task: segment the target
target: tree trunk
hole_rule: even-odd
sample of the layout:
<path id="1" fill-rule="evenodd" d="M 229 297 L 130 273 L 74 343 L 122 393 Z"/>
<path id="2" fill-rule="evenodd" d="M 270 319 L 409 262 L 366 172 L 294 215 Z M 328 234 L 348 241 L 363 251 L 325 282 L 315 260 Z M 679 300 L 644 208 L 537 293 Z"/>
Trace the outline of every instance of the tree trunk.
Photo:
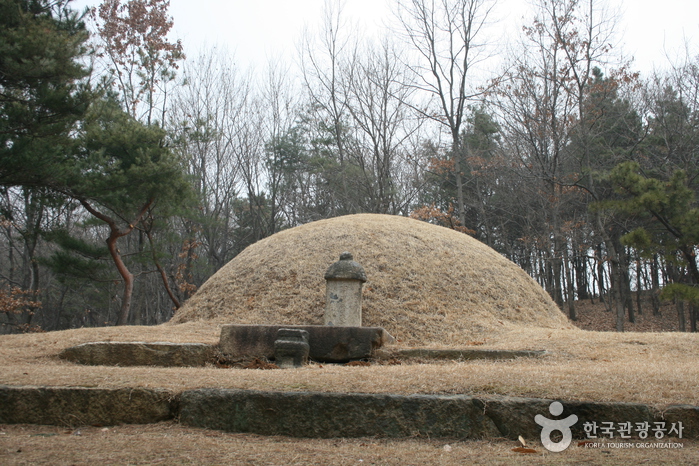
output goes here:
<path id="1" fill-rule="evenodd" d="M 118 315 L 116 325 L 126 325 L 129 317 L 132 297 L 133 293 L 133 276 L 128 269 L 122 259 L 116 243 L 119 237 L 123 236 L 118 229 L 113 229 L 107 241 L 108 249 L 120 275 L 121 275 L 124 283 L 124 289 L 122 297 L 122 301 L 120 311 Z"/>
<path id="2" fill-rule="evenodd" d="M 636 261 L 636 289 L 637 287 L 636 294 L 637 310 L 639 315 L 643 314 L 642 313 L 642 282 L 641 278 L 642 274 L 642 263 L 641 259 L 637 254 Z"/>
<path id="3" fill-rule="evenodd" d="M 590 299 L 587 256 L 576 254 L 573 259 L 575 275 L 577 286 L 577 298 L 580 300 Z"/>
<path id="4" fill-rule="evenodd" d="M 605 272 L 604 263 L 602 251 L 602 244 L 600 243 L 597 247 L 597 260 L 598 278 L 598 286 L 599 296 L 601 300 L 605 301 L 606 306 L 608 310 L 612 310 L 611 309 L 604 297 L 605 291 L 605 278 L 604 280 Z"/>
<path id="5" fill-rule="evenodd" d="M 569 318 L 574 321 L 578 320 L 577 319 L 575 304 L 575 296 L 574 283 L 572 275 L 571 266 L 569 259 L 567 244 L 564 250 L 564 260 L 565 274 L 567 286 L 567 301 Z"/>
<path id="6" fill-rule="evenodd" d="M 610 257 L 611 273 L 610 271 L 611 287 L 611 300 L 616 311 L 616 331 L 620 332 L 624 332 L 625 309 L 621 283 L 623 279 L 622 278 L 621 270 L 617 257 Z"/>
<path id="7" fill-rule="evenodd" d="M 152 236 L 150 229 L 147 229 L 146 234 L 151 248 L 153 261 L 159 273 L 164 286 L 167 293 L 174 305 L 175 309 L 179 309 L 180 305 L 179 301 L 174 294 L 170 286 L 169 281 L 166 274 L 157 257 L 154 247 Z"/>
<path id="8" fill-rule="evenodd" d="M 463 191 L 463 184 L 461 162 L 461 155 L 458 131 L 456 134 L 452 134 L 453 141 L 452 146 L 456 184 L 457 194 L 457 202 L 458 216 L 461 226 L 465 226 L 465 211 Z"/>
<path id="9" fill-rule="evenodd" d="M 686 331 L 686 321 L 685 316 L 684 301 L 676 298 L 675 300 L 678 317 L 679 331 L 684 332 Z"/>
<path id="10" fill-rule="evenodd" d="M 119 228 L 116 220 L 108 216 L 97 210 L 86 201 L 81 199 L 80 202 L 86 210 L 94 216 L 106 223 L 110 228 L 110 234 L 106 241 L 109 251 L 118 271 L 124 282 L 124 289 L 120 311 L 118 315 L 116 325 L 127 325 L 129 317 L 133 292 L 133 276 L 126 266 L 117 247 L 117 240 L 122 237 L 128 235 L 132 231 L 154 201 L 154 199 L 149 199 L 142 207 L 140 211 L 134 219 L 124 228 Z"/>
<path id="11" fill-rule="evenodd" d="M 616 329 L 619 333 L 624 331 L 624 317 L 625 313 L 623 297 L 621 290 L 623 280 L 620 261 L 620 256 L 614 241 L 603 224 L 599 214 L 596 219 L 598 230 L 601 235 L 605 245 L 610 264 L 610 283 L 613 296 L 613 300 L 616 310 Z"/>
<path id="12" fill-rule="evenodd" d="M 652 290 L 651 299 L 653 310 L 653 315 L 657 316 L 661 315 L 659 297 L 659 285 L 660 281 L 659 278 L 660 268 L 658 262 L 658 256 L 659 255 L 655 254 L 651 263 L 651 280 L 652 284 L 651 289 Z"/>

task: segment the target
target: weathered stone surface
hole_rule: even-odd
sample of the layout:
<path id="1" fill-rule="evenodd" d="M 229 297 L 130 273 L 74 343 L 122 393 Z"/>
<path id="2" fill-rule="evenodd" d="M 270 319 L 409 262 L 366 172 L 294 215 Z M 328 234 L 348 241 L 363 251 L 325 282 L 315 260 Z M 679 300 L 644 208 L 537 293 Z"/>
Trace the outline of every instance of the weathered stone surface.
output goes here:
<path id="1" fill-rule="evenodd" d="M 635 426 L 636 423 L 647 422 L 652 423 L 661 420 L 661 413 L 655 408 L 644 404 L 632 403 L 592 402 L 570 401 L 566 402 L 562 402 L 564 406 L 564 412 L 561 416 L 565 417 L 570 413 L 578 415 L 578 421 L 571 429 L 574 436 L 581 438 L 585 438 L 583 427 L 584 422 L 597 422 L 598 426 L 601 422 L 613 422 L 616 430 L 616 424 L 624 422 L 630 422 Z M 543 412 L 547 417 L 551 417 L 547 412 Z M 616 439 L 619 438 L 618 432 L 615 432 Z M 602 437 L 598 432 L 598 437 Z"/>
<path id="2" fill-rule="evenodd" d="M 362 282 L 347 280 L 333 280 L 326 282 L 326 304 L 323 323 L 328 326 L 348 326 L 361 327 L 362 323 Z"/>
<path id="3" fill-rule="evenodd" d="M 331 265 L 325 273 L 326 287 L 326 305 L 324 315 L 324 324 L 335 326 L 353 326 L 360 327 L 362 323 L 362 288 L 367 279 L 365 272 L 362 266 L 353 260 L 352 254 L 345 252 L 340 255 L 340 260 Z"/>
<path id="4" fill-rule="evenodd" d="M 351 253 L 347 252 L 343 252 L 340 257 L 340 260 L 332 264 L 327 270 L 324 276 L 325 280 L 354 280 L 362 282 L 362 283 L 367 281 L 367 277 L 363 267 L 358 263 L 354 261 Z"/>
<path id="5" fill-rule="evenodd" d="M 398 349 L 390 351 L 381 352 L 380 357 L 409 358 L 440 359 L 456 360 L 491 359 L 512 359 L 520 357 L 541 357 L 547 353 L 543 350 L 497 350 L 472 348 L 460 349 L 440 349 L 417 348 L 413 349 Z"/>
<path id="6" fill-rule="evenodd" d="M 304 330 L 298 329 L 280 328 L 277 333 L 277 338 L 274 343 L 275 349 L 275 360 L 277 365 L 283 369 L 300 368 L 308 362 L 309 353 L 308 332 Z"/>
<path id="7" fill-rule="evenodd" d="M 99 425 L 113 425 L 125 423 L 152 423 L 179 418 L 183 424 L 227 431 L 316 438 L 373 436 L 386 437 L 415 437 L 492 438 L 496 437 L 540 439 L 541 428 L 533 419 L 538 414 L 552 418 L 548 408 L 553 400 L 535 398 L 422 395 L 353 394 L 296 392 L 267 392 L 243 390 L 208 389 L 191 390 L 176 394 L 170 391 L 135 388 L 105 389 L 74 387 L 13 387 L 0 385 L 0 424 Z M 675 405 L 659 408 L 642 404 L 562 401 L 564 410 L 557 420 L 574 414 L 579 417 L 572 429 L 574 439 L 585 439 L 584 422 L 641 423 L 665 422 L 668 431 L 672 423 L 683 423 L 682 439 L 699 439 L 699 406 Z M 597 434 L 600 439 L 621 441 L 619 434 L 615 431 L 613 439 Z M 652 431 L 647 441 L 656 441 Z"/>
<path id="8" fill-rule="evenodd" d="M 604 436 L 600 430 L 597 434 L 597 439 L 615 440 L 622 440 L 617 429 L 620 423 L 631 423 L 635 427 L 637 423 L 649 422 L 652 427 L 655 422 L 668 421 L 664 419 L 662 411 L 649 405 L 634 403 L 567 401 L 558 400 L 563 404 L 564 410 L 562 414 L 554 419 L 562 419 L 574 414 L 579 418 L 571 428 L 573 438 L 582 439 L 587 439 L 584 429 L 584 423 L 596 423 L 598 427 L 602 427 L 604 422 L 611 422 L 614 427 L 613 431 L 614 437 Z M 554 400 L 527 398 L 504 397 L 497 400 L 487 402 L 486 414 L 495 424 L 504 437 L 516 439 L 519 434 L 526 438 L 539 438 L 542 428 L 534 422 L 534 417 L 539 414 L 554 420 L 549 411 L 549 406 Z M 684 429 L 683 438 L 699 438 L 699 430 L 697 425 L 692 422 L 696 413 L 683 407 L 672 413 L 674 421 L 682 421 Z M 632 438 L 637 438 L 636 434 L 632 434 Z M 651 431 L 649 438 L 653 436 Z"/>
<path id="9" fill-rule="evenodd" d="M 664 421 L 670 425 L 673 423 L 681 422 L 684 430 L 683 437 L 694 438 L 699 437 L 699 407 L 690 405 L 671 405 L 660 410 L 660 417 L 659 421 Z"/>
<path id="10" fill-rule="evenodd" d="M 180 421 L 185 424 L 234 432 L 246 432 L 267 435 L 286 435 L 300 437 L 351 437 L 372 436 L 395 437 L 415 436 L 469 438 L 502 437 L 516 439 L 520 436 L 531 439 L 540 439 L 541 427 L 533 420 L 538 413 L 550 418 L 549 406 L 553 400 L 529 398 L 420 395 L 348 394 L 293 392 L 265 392 L 217 389 L 203 389 L 184 392 L 181 396 Z M 613 422 L 616 427 L 620 423 L 655 422 L 663 420 L 661 411 L 648 405 L 629 403 L 563 402 L 564 411 L 559 418 L 577 415 L 578 420 L 572 428 L 573 438 L 586 439 L 583 426 L 584 422 Z M 665 421 L 682 422 L 684 429 L 682 438 L 699 438 L 699 431 L 693 420 L 698 407 L 668 407 L 665 411 Z M 619 434 L 615 431 L 615 439 L 620 440 Z"/>
<path id="11" fill-rule="evenodd" d="M 419 395 L 407 396 L 294 392 L 290 393 L 277 393 L 214 389 L 203 389 L 184 392 L 181 396 L 180 421 L 184 424 L 236 432 L 246 432 L 267 435 L 281 435 L 322 438 L 375 436 L 390 437 L 406 437 L 418 435 L 433 437 L 475 437 L 498 436 L 498 431 L 489 419 L 483 415 L 483 405 L 469 396 L 444 396 L 440 397 Z"/>
<path id="12" fill-rule="evenodd" d="M 376 349 L 393 338 L 381 327 L 351 327 L 317 326 L 254 325 L 222 325 L 219 348 L 222 353 L 233 358 L 264 357 L 270 359 L 274 358 L 274 343 L 279 328 L 301 329 L 308 332 L 309 336 L 308 340 L 310 347 L 309 357 L 315 361 L 326 362 L 346 362 L 351 360 L 371 357 Z"/>
<path id="13" fill-rule="evenodd" d="M 211 345 L 192 343 L 179 344 L 164 342 L 151 343 L 139 342 L 91 342 L 64 349 L 59 355 L 60 358 L 82 364 L 95 365 L 138 366 L 149 365 L 170 367 L 193 366 L 202 366 L 213 359 L 215 347 Z"/>
<path id="14" fill-rule="evenodd" d="M 22 387 L 0 386 L 0 424 L 24 423 L 54 425 L 104 425 L 153 423 L 174 418 L 176 413 L 176 407 L 174 393 L 164 390 L 154 390 L 138 388 L 105 389 L 73 387 Z"/>

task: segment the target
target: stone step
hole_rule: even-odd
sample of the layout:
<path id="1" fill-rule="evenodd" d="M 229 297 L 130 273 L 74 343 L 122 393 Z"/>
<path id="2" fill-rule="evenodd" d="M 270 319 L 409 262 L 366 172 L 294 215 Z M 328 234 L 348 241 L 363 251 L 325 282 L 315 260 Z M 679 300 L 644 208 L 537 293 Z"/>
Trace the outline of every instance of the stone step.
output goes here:
<path id="1" fill-rule="evenodd" d="M 125 423 L 152 423 L 174 419 L 186 425 L 233 432 L 318 438 L 345 437 L 386 437 L 515 438 L 539 439 L 543 428 L 534 421 L 537 414 L 551 419 L 550 408 L 554 400 L 500 396 L 359 394 L 307 392 L 276 392 L 230 389 L 198 389 L 176 393 L 165 390 L 134 388 L 105 389 L 78 387 L 26 387 L 0 386 L 0 424 L 97 425 L 113 425 Z M 586 439 L 584 424 L 594 422 L 599 426 L 606 422 L 615 425 L 614 439 L 620 440 L 618 428 L 621 423 L 649 423 L 652 429 L 657 423 L 664 423 L 666 437 L 678 437 L 668 433 L 673 424 L 682 423 L 682 438 L 699 439 L 699 406 L 673 405 L 658 407 L 636 403 L 562 401 L 563 411 L 560 417 L 576 415 L 578 419 L 571 429 L 574 439 Z M 648 441 L 659 441 L 651 429 L 648 433 Z M 604 440 L 604 436 L 598 431 L 598 437 Z"/>

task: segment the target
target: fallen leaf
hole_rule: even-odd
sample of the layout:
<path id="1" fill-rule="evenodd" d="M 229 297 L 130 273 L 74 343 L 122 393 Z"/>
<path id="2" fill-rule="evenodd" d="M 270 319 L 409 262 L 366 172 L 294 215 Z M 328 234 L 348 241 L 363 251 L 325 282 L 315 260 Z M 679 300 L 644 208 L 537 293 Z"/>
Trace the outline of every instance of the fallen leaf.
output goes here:
<path id="1" fill-rule="evenodd" d="M 533 449 L 529 448 L 520 447 L 517 447 L 512 449 L 512 451 L 519 453 L 528 454 L 532 454 L 537 453 L 537 451 Z"/>
<path id="2" fill-rule="evenodd" d="M 258 358 L 254 358 L 251 362 L 243 367 L 245 369 L 280 369 L 276 364 L 270 363 L 263 361 Z"/>

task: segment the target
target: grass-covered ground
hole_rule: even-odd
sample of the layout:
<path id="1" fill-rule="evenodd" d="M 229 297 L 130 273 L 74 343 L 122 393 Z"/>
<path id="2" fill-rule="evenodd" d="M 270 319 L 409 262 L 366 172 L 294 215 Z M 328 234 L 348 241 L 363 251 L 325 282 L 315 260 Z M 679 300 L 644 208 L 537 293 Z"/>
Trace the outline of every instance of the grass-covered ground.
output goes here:
<path id="1" fill-rule="evenodd" d="M 696 388 L 699 372 L 696 356 L 699 352 L 699 335 L 688 333 L 620 333 L 530 328 L 512 328 L 493 337 L 477 341 L 479 348 L 548 350 L 549 354 L 544 357 L 494 361 L 449 361 L 405 360 L 400 364 L 387 364 L 377 361 L 369 366 L 315 364 L 293 371 L 271 370 L 222 369 L 214 366 L 193 368 L 129 367 L 95 367 L 78 365 L 61 360 L 56 356 L 64 348 L 89 341 L 160 341 L 214 343 L 218 342 L 219 328 L 208 322 L 150 327 L 112 327 L 32 334 L 0 336 L 0 384 L 13 385 L 103 387 L 134 387 L 161 388 L 176 391 L 205 387 L 271 390 L 413 394 L 449 394 L 506 395 L 588 401 L 619 401 L 644 403 L 653 405 L 678 404 L 699 405 L 699 392 Z"/>

